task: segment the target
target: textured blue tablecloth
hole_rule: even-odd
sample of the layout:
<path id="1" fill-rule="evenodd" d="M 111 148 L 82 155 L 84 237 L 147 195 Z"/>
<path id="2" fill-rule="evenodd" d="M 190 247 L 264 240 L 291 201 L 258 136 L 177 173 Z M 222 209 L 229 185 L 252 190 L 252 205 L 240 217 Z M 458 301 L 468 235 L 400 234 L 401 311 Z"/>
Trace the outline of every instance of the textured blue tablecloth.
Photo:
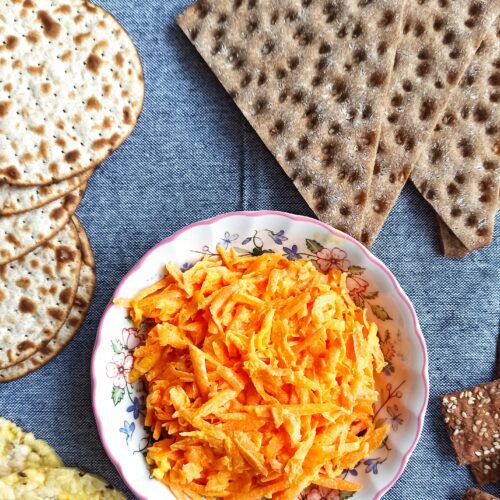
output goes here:
<path id="1" fill-rule="evenodd" d="M 105 454 L 98 437 L 91 406 L 89 369 L 92 349 L 99 319 L 114 289 L 124 275 L 151 246 L 189 223 L 228 211 L 271 209 L 312 216 L 311 211 L 175 23 L 175 16 L 188 5 L 189 0 L 99 0 L 99 4 L 114 14 L 135 40 L 143 60 L 147 90 L 143 114 L 133 135 L 93 176 L 78 214 L 87 229 L 95 252 L 98 278 L 94 301 L 84 326 L 66 350 L 46 367 L 19 381 L 0 386 L 0 413 L 50 442 L 61 455 L 65 463 L 100 473 L 119 489 L 127 489 Z M 407 186 L 372 250 L 394 273 L 416 308 L 429 350 L 430 400 L 422 437 L 403 475 L 384 498 L 391 499 L 457 499 L 472 482 L 467 469 L 456 466 L 440 415 L 438 397 L 445 392 L 492 379 L 500 312 L 500 235 L 490 248 L 477 252 L 460 262 L 441 257 L 436 222 L 432 212 L 413 187 Z M 499 484 L 488 489 L 500 496 Z"/>

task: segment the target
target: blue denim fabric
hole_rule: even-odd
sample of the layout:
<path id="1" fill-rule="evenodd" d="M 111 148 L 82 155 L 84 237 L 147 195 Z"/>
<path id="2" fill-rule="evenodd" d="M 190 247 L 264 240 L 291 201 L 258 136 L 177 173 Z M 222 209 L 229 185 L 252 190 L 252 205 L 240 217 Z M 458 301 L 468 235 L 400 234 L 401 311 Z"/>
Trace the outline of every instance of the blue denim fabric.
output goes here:
<path id="1" fill-rule="evenodd" d="M 0 386 L 0 414 L 49 441 L 61 455 L 65 463 L 100 473 L 119 489 L 127 489 L 105 454 L 99 440 L 91 407 L 89 366 L 98 322 L 108 300 L 122 277 L 145 252 L 156 243 L 189 223 L 228 211 L 271 209 L 312 216 L 312 212 L 175 23 L 175 18 L 188 4 L 189 0 L 99 0 L 99 4 L 115 15 L 135 40 L 143 60 L 147 87 L 144 111 L 133 135 L 93 176 L 78 214 L 87 229 L 95 252 L 98 280 L 93 304 L 84 326 L 65 351 L 47 366 L 19 381 Z M 488 248 L 475 253 L 462 261 L 447 260 L 440 254 L 437 224 L 432 211 L 412 186 L 407 186 L 372 249 L 391 269 L 412 301 L 418 313 L 429 351 L 430 401 L 422 437 L 403 475 L 385 496 L 386 500 L 459 499 L 472 481 L 467 469 L 456 465 L 440 414 L 439 394 L 470 386 L 493 378 L 496 339 L 499 332 L 500 300 L 500 237 Z M 500 496 L 500 484 L 488 489 Z"/>

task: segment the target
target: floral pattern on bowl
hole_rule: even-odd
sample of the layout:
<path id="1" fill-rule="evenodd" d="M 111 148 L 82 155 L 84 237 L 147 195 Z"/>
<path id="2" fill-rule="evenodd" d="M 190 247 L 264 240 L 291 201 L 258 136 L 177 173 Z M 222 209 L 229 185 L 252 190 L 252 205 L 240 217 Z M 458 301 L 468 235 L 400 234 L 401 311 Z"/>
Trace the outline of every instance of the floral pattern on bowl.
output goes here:
<path id="1" fill-rule="evenodd" d="M 366 307 L 378 325 L 382 349 L 388 363 L 377 381 L 381 397 L 374 417 L 381 422 L 389 422 L 391 430 L 382 447 L 351 470 L 344 471 L 342 477 L 363 484 L 363 490 L 356 494 L 329 490 L 312 485 L 301 494 L 301 500 L 380 498 L 400 475 L 418 439 L 421 430 L 428 395 L 427 362 L 425 344 L 412 306 L 389 271 L 363 247 L 348 236 L 312 219 L 273 212 L 231 214 L 192 225 L 156 246 L 139 263 L 125 278 L 114 295 L 127 298 L 161 277 L 164 264 L 170 259 L 184 271 L 205 255 L 214 255 L 218 246 L 232 248 L 241 255 L 260 255 L 271 252 L 279 253 L 290 260 L 309 259 L 323 273 L 334 267 L 347 273 L 347 285 L 353 299 L 359 306 Z M 110 304 L 101 321 L 92 364 L 93 396 L 94 410 L 101 438 L 108 454 L 131 489 L 141 498 L 174 498 L 162 484 L 150 477 L 144 455 L 151 441 L 148 429 L 144 427 L 145 390 L 141 382 L 132 385 L 126 380 L 132 364 L 132 351 L 144 338 L 145 333 L 133 329 L 124 309 Z"/>

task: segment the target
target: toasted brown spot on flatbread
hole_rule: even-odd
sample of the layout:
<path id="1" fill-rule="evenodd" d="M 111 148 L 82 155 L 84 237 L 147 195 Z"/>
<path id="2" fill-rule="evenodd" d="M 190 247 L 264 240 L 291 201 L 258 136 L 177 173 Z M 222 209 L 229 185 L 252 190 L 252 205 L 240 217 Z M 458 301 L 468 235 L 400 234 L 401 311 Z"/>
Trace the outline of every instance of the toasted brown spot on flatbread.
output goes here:
<path id="1" fill-rule="evenodd" d="M 107 97 L 110 95 L 112 88 L 113 87 L 109 84 L 105 84 L 104 86 L 103 84 L 103 92 L 106 98 Z"/>
<path id="2" fill-rule="evenodd" d="M 36 304 L 30 299 L 26 297 L 22 297 L 20 300 L 19 305 L 19 311 L 26 314 L 31 314 L 35 312 L 36 310 Z"/>
<path id="3" fill-rule="evenodd" d="M 37 15 L 38 20 L 41 22 L 43 27 L 45 36 L 51 39 L 55 39 L 59 36 L 61 29 L 61 25 L 56 21 L 45 11 L 39 11 Z"/>
<path id="4" fill-rule="evenodd" d="M 123 112 L 124 122 L 127 124 L 131 124 L 132 122 L 132 117 L 131 119 L 132 113 L 130 107 L 126 106 L 125 108 L 124 106 Z"/>
<path id="5" fill-rule="evenodd" d="M 75 258 L 75 254 L 73 250 L 70 248 L 66 246 L 59 246 L 56 250 L 56 259 L 58 263 L 63 264 L 64 264 L 71 261 Z"/>
<path id="6" fill-rule="evenodd" d="M 12 103 L 9 101 L 0 101 L 0 117 L 6 117 L 9 112 L 12 106 Z"/>
<path id="7" fill-rule="evenodd" d="M 12 51 L 18 46 L 19 42 L 19 38 L 13 35 L 9 35 L 6 39 L 6 41 L 5 46 L 7 50 Z"/>
<path id="8" fill-rule="evenodd" d="M 103 120 L 102 124 L 102 128 L 105 129 L 111 128 L 113 122 L 111 118 L 109 117 L 105 117 Z"/>
<path id="9" fill-rule="evenodd" d="M 33 30 L 29 32 L 28 32 L 26 36 L 26 38 L 30 43 L 35 44 L 39 42 L 40 40 L 40 36 L 39 32 Z"/>
<path id="10" fill-rule="evenodd" d="M 122 67 L 124 63 L 124 59 L 123 55 L 119 52 L 115 55 L 114 59 L 116 64 L 120 67 Z"/>
<path id="11" fill-rule="evenodd" d="M 22 352 L 32 348 L 36 347 L 36 344 L 29 340 L 26 340 L 18 344 L 17 348 L 18 352 Z"/>
<path id="12" fill-rule="evenodd" d="M 62 207 L 56 207 L 58 208 L 54 208 L 50 213 L 50 218 L 53 220 L 58 220 L 65 216 L 66 210 Z"/>
<path id="13" fill-rule="evenodd" d="M 42 140 L 40 144 L 39 151 L 40 156 L 46 160 L 48 160 L 49 156 L 49 143 L 46 141 Z"/>
<path id="14" fill-rule="evenodd" d="M 20 245 L 20 243 L 19 241 L 14 234 L 10 233 L 8 233 L 6 237 L 6 240 L 10 243 L 14 245 Z"/>
<path id="15" fill-rule="evenodd" d="M 72 317 L 68 319 L 68 325 L 74 328 L 79 325 L 80 321 L 78 318 Z"/>
<path id="16" fill-rule="evenodd" d="M 45 65 L 43 64 L 39 66 L 28 66 L 27 69 L 28 73 L 32 75 L 42 75 L 44 71 Z"/>
<path id="17" fill-rule="evenodd" d="M 94 6 L 89 3 L 85 2 L 84 2 L 83 6 L 87 11 L 93 13 L 95 13 L 99 10 Z"/>
<path id="18" fill-rule="evenodd" d="M 98 56 L 95 54 L 90 54 L 87 60 L 87 68 L 93 73 L 98 73 L 99 70 L 102 64 L 102 59 Z"/>
<path id="19" fill-rule="evenodd" d="M 68 193 L 64 198 L 64 202 L 63 204 L 66 209 L 70 208 L 73 205 L 78 201 L 78 197 L 73 193 Z"/>
<path id="20" fill-rule="evenodd" d="M 6 83 L 4 86 L 4 90 L 7 92 L 11 92 L 13 89 L 13 87 L 11 83 Z"/>
<path id="21" fill-rule="evenodd" d="M 72 295 L 73 291 L 71 290 L 73 289 L 67 288 L 60 293 L 59 298 L 62 304 L 67 304 L 70 302 Z"/>
<path id="22" fill-rule="evenodd" d="M 55 162 L 51 162 L 49 165 L 49 172 L 53 174 L 57 174 L 59 172 L 59 168 L 57 163 Z"/>
<path id="23" fill-rule="evenodd" d="M 71 8 L 70 5 L 66 4 L 62 5 L 54 11 L 57 13 L 68 14 L 72 13 L 71 12 Z"/>
<path id="24" fill-rule="evenodd" d="M 92 36 L 90 32 L 85 32 L 74 36 L 74 42 L 78 45 L 82 44 L 86 39 L 91 37 Z"/>
<path id="25" fill-rule="evenodd" d="M 15 180 L 16 180 L 20 178 L 20 174 L 18 170 L 13 166 L 9 166 L 9 167 L 2 169 L 0 169 L 0 174 L 1 174 L 5 175 L 8 179 Z"/>
<path id="26" fill-rule="evenodd" d="M 87 109 L 92 109 L 98 111 L 102 109 L 102 105 L 101 104 L 97 98 L 93 96 L 94 97 L 90 97 L 87 101 L 87 106 L 86 104 Z"/>
<path id="27" fill-rule="evenodd" d="M 28 163 L 34 160 L 34 156 L 31 153 L 27 152 L 20 156 L 20 161 L 24 163 Z"/>
<path id="28" fill-rule="evenodd" d="M 52 269 L 49 265 L 43 265 L 42 269 L 45 274 L 50 277 L 54 277 L 54 275 Z"/>
<path id="29" fill-rule="evenodd" d="M 67 163 L 75 163 L 80 157 L 80 153 L 78 150 L 74 150 L 65 154 L 64 158 Z"/>
<path id="30" fill-rule="evenodd" d="M 62 321 L 64 319 L 64 315 L 62 311 L 60 309 L 56 308 L 48 308 L 47 311 L 48 314 L 54 319 L 58 321 Z"/>
<path id="31" fill-rule="evenodd" d="M 57 137 L 56 141 L 55 139 L 56 144 L 62 148 L 65 148 L 66 146 L 66 142 L 63 137 Z"/>
<path id="32" fill-rule="evenodd" d="M 65 51 L 61 56 L 61 60 L 64 62 L 66 62 L 72 59 L 72 52 L 70 51 Z"/>
<path id="33" fill-rule="evenodd" d="M 108 46 L 108 42 L 106 40 L 102 40 L 93 46 L 92 51 L 92 53 L 97 54 L 104 51 Z"/>
<path id="34" fill-rule="evenodd" d="M 22 277 L 24 278 L 19 278 L 16 282 L 16 286 L 24 290 L 27 290 L 29 287 L 31 283 L 31 280 L 27 277 Z"/>

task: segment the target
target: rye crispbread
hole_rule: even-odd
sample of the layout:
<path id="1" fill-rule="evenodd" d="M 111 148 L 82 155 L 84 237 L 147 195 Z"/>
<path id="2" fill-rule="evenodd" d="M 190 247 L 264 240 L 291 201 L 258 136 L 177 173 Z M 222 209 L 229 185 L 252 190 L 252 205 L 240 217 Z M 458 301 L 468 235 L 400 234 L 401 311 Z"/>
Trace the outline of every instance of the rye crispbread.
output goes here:
<path id="1" fill-rule="evenodd" d="M 500 19 L 486 33 L 471 65 L 462 78 L 459 85 L 452 94 L 449 103 L 411 176 L 413 183 L 456 237 L 470 250 L 486 246 L 491 243 L 498 200 L 500 180 L 500 164 L 498 160 L 500 155 Z"/>
<path id="2" fill-rule="evenodd" d="M 55 337 L 48 341 L 43 343 L 39 350 L 27 359 L 5 369 L 0 369 L 0 384 L 21 378 L 42 367 L 59 354 L 67 345 L 78 331 L 84 321 L 91 302 L 96 280 L 95 271 L 95 261 L 90 243 L 84 229 L 74 215 L 72 221 L 77 229 L 81 245 L 82 265 L 80 271 L 78 287 L 72 307 L 68 316 Z"/>
<path id="3" fill-rule="evenodd" d="M 439 228 L 440 232 L 441 243 L 442 243 L 443 254 L 448 257 L 461 259 L 470 253 L 470 252 L 453 233 L 443 221 L 438 217 Z M 499 200 L 497 209 L 497 213 L 500 209 L 500 191 L 499 193 Z"/>
<path id="4" fill-rule="evenodd" d="M 80 239 L 73 223 L 68 223 L 59 233 L 28 254 L 14 261 L 0 267 L 0 344 L 0 370 L 26 359 L 39 349 L 43 343 L 53 338 L 64 323 L 71 309 L 78 284 L 81 264 Z"/>
<path id="5" fill-rule="evenodd" d="M 0 216 L 0 233 L 5 236 L 0 242 L 0 266 L 23 256 L 54 236 L 68 222 L 78 206 L 84 194 L 86 186 L 83 186 L 59 199 L 55 200 L 44 206 L 23 213 L 6 216 Z"/>
<path id="6" fill-rule="evenodd" d="M 482 39 L 498 13 L 500 6 L 500 0 L 414 0 L 409 3 L 403 29 L 403 36 L 396 55 L 396 61 L 389 94 L 390 105 L 385 114 L 369 196 L 365 211 L 361 239 L 364 244 L 371 246 L 405 183 L 418 160 L 421 152 L 430 138 L 436 124 L 445 108 L 452 91 L 471 62 Z"/>
<path id="7" fill-rule="evenodd" d="M 86 183 L 92 174 L 94 170 L 88 170 L 82 174 L 52 184 L 40 186 L 13 186 L 6 183 L 0 184 L 0 215 L 12 215 L 32 210 L 43 206 L 56 199 L 63 197 L 80 186 Z"/>
<path id="8" fill-rule="evenodd" d="M 79 174 L 100 163 L 125 140 L 134 128 L 143 104 L 144 87 L 142 66 L 136 48 L 127 33 L 108 12 L 82 0 L 26 0 L 3 2 L 0 15 L 0 178 L 17 185 L 44 185 Z"/>
<path id="9" fill-rule="evenodd" d="M 291 179 L 307 202 L 322 220 L 355 236 L 359 236 L 361 217 L 373 168 L 385 98 L 394 61 L 395 50 L 401 34 L 403 2 L 398 0 L 329 0 L 320 2 L 308 0 L 200 0 L 178 17 L 178 23 Z"/>

